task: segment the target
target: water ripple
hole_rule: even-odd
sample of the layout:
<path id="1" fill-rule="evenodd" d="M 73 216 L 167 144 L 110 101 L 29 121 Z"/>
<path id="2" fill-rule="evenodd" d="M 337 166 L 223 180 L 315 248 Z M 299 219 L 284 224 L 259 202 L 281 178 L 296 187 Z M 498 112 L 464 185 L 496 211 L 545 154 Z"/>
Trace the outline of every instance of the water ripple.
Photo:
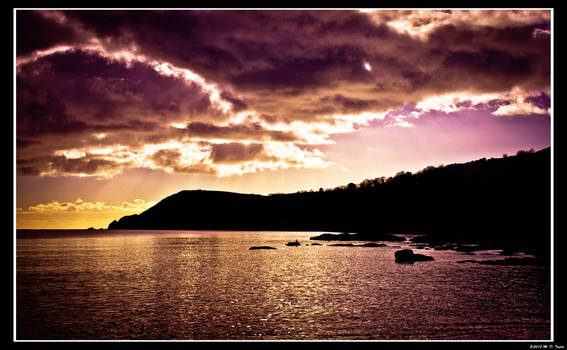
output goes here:
<path id="1" fill-rule="evenodd" d="M 427 251 L 436 261 L 411 264 L 395 264 L 393 257 L 396 247 L 373 248 L 306 246 L 313 233 L 212 232 L 110 233 L 95 236 L 17 239 L 16 323 L 17 339 L 380 339 L 550 339 L 550 309 L 549 268 L 536 266 L 516 267 L 455 263 L 467 255 L 453 251 Z M 286 249 L 250 251 L 249 246 L 267 245 Z M 304 245 L 287 249 L 285 242 L 299 240 Z M 486 259 L 494 258 L 489 251 Z"/>

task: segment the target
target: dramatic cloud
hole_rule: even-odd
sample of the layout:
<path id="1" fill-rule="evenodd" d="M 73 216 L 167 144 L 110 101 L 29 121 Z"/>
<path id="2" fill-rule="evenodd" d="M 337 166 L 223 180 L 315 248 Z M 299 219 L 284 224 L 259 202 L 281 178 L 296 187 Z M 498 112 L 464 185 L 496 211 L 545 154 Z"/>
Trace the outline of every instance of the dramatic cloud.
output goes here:
<path id="1" fill-rule="evenodd" d="M 136 199 L 132 202 L 123 201 L 121 205 L 107 205 L 103 202 L 86 202 L 79 198 L 74 202 L 64 202 L 60 203 L 56 201 L 45 204 L 40 204 L 28 207 L 26 210 L 21 210 L 21 213 L 25 215 L 37 213 L 48 215 L 64 211 L 65 212 L 82 211 L 80 212 L 105 211 L 136 212 L 139 212 L 149 208 L 157 203 L 153 202 L 147 202 L 141 199 Z"/>
<path id="2" fill-rule="evenodd" d="M 46 50 L 58 45 L 79 43 L 86 39 L 80 34 L 78 30 L 72 30 L 65 22 L 65 16 L 57 16 L 57 12 L 23 11 L 17 11 L 17 29 L 16 47 L 18 56 L 31 55 L 37 51 Z"/>
<path id="3" fill-rule="evenodd" d="M 218 163 L 237 163 L 245 161 L 249 161 L 258 158 L 265 160 L 266 159 L 270 159 L 265 156 L 263 144 L 251 144 L 247 145 L 239 143 L 230 143 L 226 144 L 217 144 L 213 145 L 211 155 L 213 162 Z"/>
<path id="4" fill-rule="evenodd" d="M 451 26 L 465 28 L 483 27 L 500 29 L 527 26 L 535 24 L 546 28 L 549 27 L 550 17 L 550 11 L 516 10 L 509 11 L 495 10 L 441 10 L 437 11 L 425 10 L 381 10 L 377 11 L 371 10 L 362 11 L 367 13 L 379 24 L 385 23 L 390 27 L 401 33 L 407 34 L 411 36 L 426 40 L 432 32 L 440 27 L 447 26 Z"/>
<path id="5" fill-rule="evenodd" d="M 456 113 L 474 110 L 490 118 L 538 115 L 550 116 L 551 26 L 550 10 L 358 11 L 113 11 L 38 11 L 18 10 L 16 14 L 16 119 L 18 175 L 33 176 L 89 176 L 109 178 L 129 168 L 159 169 L 172 174 L 203 174 L 221 176 L 287 168 L 325 168 L 334 164 L 317 147 L 334 143 L 333 135 L 351 133 L 366 127 L 412 127 L 428 112 Z"/>
<path id="6" fill-rule="evenodd" d="M 188 136 L 200 138 L 212 138 L 241 140 L 270 140 L 286 142 L 300 142 L 303 140 L 289 131 L 269 130 L 264 128 L 261 124 L 257 122 L 249 124 L 245 124 L 221 126 L 217 126 L 213 124 L 195 122 L 187 125 L 186 130 Z"/>

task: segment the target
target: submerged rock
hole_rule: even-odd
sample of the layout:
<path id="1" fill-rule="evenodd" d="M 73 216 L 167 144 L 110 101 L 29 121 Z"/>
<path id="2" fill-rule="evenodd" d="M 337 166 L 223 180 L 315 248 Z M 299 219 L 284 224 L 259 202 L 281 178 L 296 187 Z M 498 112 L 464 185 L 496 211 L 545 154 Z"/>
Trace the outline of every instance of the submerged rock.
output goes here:
<path id="1" fill-rule="evenodd" d="M 252 246 L 254 247 L 250 247 L 249 250 L 269 250 L 276 249 L 276 248 L 268 246 Z"/>
<path id="2" fill-rule="evenodd" d="M 294 242 L 290 242 L 286 243 L 286 246 L 299 246 L 301 245 L 297 240 Z"/>
<path id="3" fill-rule="evenodd" d="M 328 246 L 346 247 L 353 247 L 355 246 L 351 243 L 341 243 L 337 244 L 332 244 Z"/>
<path id="4" fill-rule="evenodd" d="M 395 261 L 398 262 L 405 262 L 426 261 L 430 261 L 435 259 L 433 257 L 420 254 L 416 254 L 410 249 L 403 249 L 395 252 Z"/>

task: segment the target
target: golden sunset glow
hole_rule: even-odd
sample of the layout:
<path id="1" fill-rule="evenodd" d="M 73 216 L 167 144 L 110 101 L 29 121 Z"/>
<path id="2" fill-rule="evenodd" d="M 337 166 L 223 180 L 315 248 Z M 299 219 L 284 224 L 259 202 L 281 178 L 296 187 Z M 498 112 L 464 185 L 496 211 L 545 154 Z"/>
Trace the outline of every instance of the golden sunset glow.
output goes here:
<path id="1" fill-rule="evenodd" d="M 18 227 L 29 229 L 83 229 L 88 227 L 105 228 L 108 224 L 108 222 L 120 217 L 127 215 L 138 214 L 156 204 L 155 202 L 146 202 L 138 198 L 132 202 L 124 202 L 119 205 L 107 205 L 103 202 L 86 202 L 81 199 L 78 199 L 73 202 L 59 202 L 41 203 L 26 209 L 17 208 L 17 220 Z"/>

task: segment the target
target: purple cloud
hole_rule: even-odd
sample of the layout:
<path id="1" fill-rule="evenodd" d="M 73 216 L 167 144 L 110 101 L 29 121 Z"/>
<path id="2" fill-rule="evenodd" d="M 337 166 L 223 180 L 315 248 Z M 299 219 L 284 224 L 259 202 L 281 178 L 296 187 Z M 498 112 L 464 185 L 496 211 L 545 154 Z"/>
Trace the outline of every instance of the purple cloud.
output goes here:
<path id="1" fill-rule="evenodd" d="M 550 105 L 548 90 L 550 85 L 550 20 L 545 11 L 449 12 L 379 11 L 372 13 L 350 11 L 115 11 L 103 10 L 35 11 L 17 10 L 17 30 L 16 121 L 18 169 L 20 174 L 111 172 L 127 166 L 155 166 L 181 173 L 217 173 L 214 164 L 236 164 L 253 160 L 266 161 L 280 158 L 272 155 L 278 148 L 274 146 L 267 157 L 268 142 L 309 145 L 325 143 L 333 133 L 351 132 L 368 126 L 377 127 L 419 125 L 432 119 L 412 107 L 429 98 L 465 91 L 469 94 L 504 93 L 517 88 L 531 93 L 525 100 L 457 101 L 449 110 L 483 110 L 489 114 L 508 104 L 517 104 L 501 113 L 508 115 L 521 111 L 547 111 Z M 209 164 L 200 163 L 202 153 L 196 145 L 201 142 L 210 150 Z M 62 151 L 88 154 L 87 158 L 59 158 Z M 190 149 L 193 155 L 182 155 L 180 149 Z M 213 139 L 223 139 L 226 143 L 207 143 Z"/>

